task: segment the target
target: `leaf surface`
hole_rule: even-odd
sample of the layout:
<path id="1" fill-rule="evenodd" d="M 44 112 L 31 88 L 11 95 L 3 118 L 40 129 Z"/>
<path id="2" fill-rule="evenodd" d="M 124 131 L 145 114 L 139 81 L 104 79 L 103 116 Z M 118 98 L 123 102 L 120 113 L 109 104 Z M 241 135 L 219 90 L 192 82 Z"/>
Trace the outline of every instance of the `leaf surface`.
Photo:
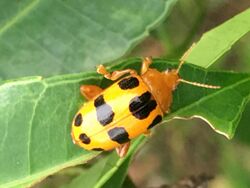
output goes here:
<path id="1" fill-rule="evenodd" d="M 224 54 L 231 49 L 232 45 L 234 44 L 241 38 L 250 31 L 250 9 L 248 9 L 232 18 L 220 25 L 204 34 L 200 40 L 196 45 L 188 57 L 187 62 L 200 66 L 207 68 L 214 63 Z"/>
<path id="2" fill-rule="evenodd" d="M 154 0 L 139 0 L 135 1 L 131 0 L 126 1 L 120 0 L 107 0 L 103 1 L 93 0 L 72 1 L 58 0 L 53 1 L 49 0 L 30 0 L 14 1 L 2 0 L 0 3 L 0 50 L 1 54 L 0 59 L 0 79 L 9 79 L 26 76 L 40 75 L 41 76 L 48 76 L 69 73 L 83 72 L 94 69 L 95 65 L 115 60 L 123 55 L 132 47 L 148 35 L 149 30 L 156 26 L 166 15 L 170 7 L 176 0 L 166 0 L 162 1 Z"/>
<path id="3" fill-rule="evenodd" d="M 5 161 L 0 164 L 0 187 L 15 187 L 29 183 L 35 182 L 61 169 L 81 163 L 85 162 L 97 155 L 99 152 L 88 152 L 72 144 L 70 133 L 71 122 L 75 114 L 84 101 L 80 95 L 79 88 L 81 84 L 95 84 L 104 87 L 112 83 L 105 80 L 99 75 L 92 73 L 88 73 L 64 75 L 43 79 L 40 77 L 31 77 L 20 80 L 9 80 L 1 83 L 0 88 L 0 130 L 0 161 Z M 175 117 L 188 117 L 196 115 L 200 116 L 207 120 L 216 130 L 230 138 L 233 136 L 242 112 L 249 97 L 250 89 L 250 81 L 249 74 L 234 73 L 228 72 L 210 72 L 198 67 L 185 64 L 181 70 L 180 74 L 185 79 L 198 82 L 223 86 L 218 90 L 200 88 L 184 84 L 180 84 L 174 94 L 174 100 L 171 109 L 171 113 L 167 114 L 164 119 L 169 120 Z M 141 59 L 131 59 L 126 61 L 118 63 L 109 68 L 113 70 L 117 70 L 130 67 L 139 70 L 141 63 Z M 168 68 L 173 68 L 177 66 L 177 62 L 169 62 L 163 59 L 155 59 L 152 66 L 162 71 Z"/>

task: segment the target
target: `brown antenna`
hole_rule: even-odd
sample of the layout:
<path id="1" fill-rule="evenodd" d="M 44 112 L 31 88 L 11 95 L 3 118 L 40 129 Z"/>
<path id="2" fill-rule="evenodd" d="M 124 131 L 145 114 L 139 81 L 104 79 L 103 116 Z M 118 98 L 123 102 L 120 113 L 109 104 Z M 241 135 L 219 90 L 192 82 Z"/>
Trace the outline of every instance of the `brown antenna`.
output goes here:
<path id="1" fill-rule="evenodd" d="M 180 82 L 181 82 L 185 83 L 199 87 L 207 88 L 214 89 L 218 89 L 222 87 L 220 86 L 216 86 L 212 85 L 204 84 L 201 83 L 188 81 L 180 78 L 180 79 L 177 80 Z"/>
<path id="2" fill-rule="evenodd" d="M 176 69 L 176 73 L 179 73 L 179 71 L 182 66 L 185 62 L 185 61 L 190 53 L 194 47 L 195 47 L 196 43 L 193 43 L 189 49 L 184 53 L 180 60 L 180 62 L 178 68 Z"/>
<path id="3" fill-rule="evenodd" d="M 181 78 L 179 78 L 178 81 L 181 82 L 185 83 L 199 87 L 214 89 L 222 88 L 220 86 L 216 86 L 212 85 L 204 84 L 201 83 L 188 81 Z M 196 44 L 197 43 L 193 43 L 189 49 L 184 53 L 180 60 L 180 62 L 177 69 L 176 68 L 176 73 L 178 74 L 183 64 L 184 64 L 186 59 Z"/>

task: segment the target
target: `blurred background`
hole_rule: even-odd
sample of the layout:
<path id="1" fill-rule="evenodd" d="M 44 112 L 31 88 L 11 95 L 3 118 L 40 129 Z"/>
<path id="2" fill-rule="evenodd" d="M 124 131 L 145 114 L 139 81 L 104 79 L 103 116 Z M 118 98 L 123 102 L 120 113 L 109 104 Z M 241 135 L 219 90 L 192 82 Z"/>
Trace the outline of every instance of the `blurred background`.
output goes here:
<path id="1" fill-rule="evenodd" d="M 235 136 L 232 140 L 228 140 L 223 136 L 216 133 L 203 121 L 196 119 L 187 121 L 181 120 L 175 120 L 157 127 L 148 141 L 139 151 L 131 164 L 126 182 L 140 188 L 148 187 L 152 188 L 176 186 L 177 187 L 198 187 L 198 185 L 205 186 L 208 181 L 208 188 L 250 188 L 250 127 L 249 123 L 250 109 L 250 104 L 246 108 Z M 217 26 L 237 14 L 250 7 L 250 0 L 179 0 L 173 8 L 170 14 L 163 23 L 150 33 L 150 35 L 130 52 L 127 57 L 143 56 L 164 57 L 172 59 L 179 59 L 182 54 L 188 49 L 193 42 L 198 41 L 203 33 Z M 227 54 L 220 59 L 218 63 L 213 65 L 212 69 L 235 70 L 233 71 L 249 72 L 250 68 L 250 34 L 240 40 Z M 58 174 L 50 177 L 34 187 L 54 187 L 67 179 L 62 171 Z"/>

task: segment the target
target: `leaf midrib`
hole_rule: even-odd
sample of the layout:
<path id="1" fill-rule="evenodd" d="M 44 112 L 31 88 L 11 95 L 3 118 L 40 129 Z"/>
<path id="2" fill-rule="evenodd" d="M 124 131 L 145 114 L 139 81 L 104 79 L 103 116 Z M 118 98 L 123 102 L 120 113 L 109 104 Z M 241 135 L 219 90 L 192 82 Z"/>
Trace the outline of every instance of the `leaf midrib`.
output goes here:
<path id="1" fill-rule="evenodd" d="M 27 145 L 28 147 L 27 149 L 28 157 L 27 161 L 28 159 L 28 174 L 31 174 L 31 154 L 30 150 L 31 144 L 32 139 L 31 141 L 32 130 L 34 118 L 35 117 L 38 103 L 39 103 L 43 96 L 46 91 L 47 84 L 46 86 L 45 82 L 41 82 L 43 85 L 43 89 L 37 98 L 37 99 L 34 104 L 33 107 L 33 108 L 29 124 L 30 125 L 28 129 L 28 141 Z"/>

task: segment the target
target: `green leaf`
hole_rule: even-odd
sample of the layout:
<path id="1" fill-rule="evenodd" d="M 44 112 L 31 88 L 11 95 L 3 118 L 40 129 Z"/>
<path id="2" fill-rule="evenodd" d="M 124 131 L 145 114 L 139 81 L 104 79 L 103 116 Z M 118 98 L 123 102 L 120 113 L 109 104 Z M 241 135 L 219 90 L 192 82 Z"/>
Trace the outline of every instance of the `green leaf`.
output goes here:
<path id="1" fill-rule="evenodd" d="M 122 188 L 128 188 L 126 187 L 132 188 L 136 188 L 136 186 L 132 180 L 129 175 L 127 175 L 123 183 Z"/>
<path id="2" fill-rule="evenodd" d="M 1 124 L 0 141 L 0 172 L 0 187 L 11 187 L 18 186 L 41 179 L 49 175 L 66 167 L 82 163 L 92 158 L 98 154 L 97 152 L 88 152 L 80 149 L 73 145 L 70 136 L 70 127 L 72 119 L 76 110 L 81 104 L 82 100 L 79 94 L 79 90 L 80 84 L 86 82 L 93 83 L 99 83 L 98 77 L 93 78 L 92 74 L 80 74 L 78 75 L 73 75 L 56 77 L 44 80 L 39 77 L 34 77 L 16 81 L 9 81 L 0 85 L 0 120 Z"/>
<path id="3" fill-rule="evenodd" d="M 242 117 L 240 121 L 239 125 L 236 132 L 235 138 L 239 141 L 241 141 L 241 143 L 243 143 L 249 146 L 250 144 L 250 137 L 249 135 L 250 131 L 249 120 L 250 108 L 250 104 L 248 103 L 245 110 L 242 115 Z"/>
<path id="4" fill-rule="evenodd" d="M 250 31 L 250 9 L 247 9 L 247 10 L 237 15 L 236 16 L 208 32 L 204 34 L 200 40 L 196 45 L 187 59 L 187 62 L 190 63 L 204 67 L 208 67 L 214 63 L 224 54 L 229 50 L 235 42 L 236 42 L 243 36 Z"/>
<path id="5" fill-rule="evenodd" d="M 235 132 L 240 120 L 243 111 L 249 99 L 250 93 L 250 75 L 248 74 L 228 72 L 209 72 L 203 68 L 203 70 L 196 67 L 188 67 L 184 73 L 181 73 L 183 77 L 187 80 L 197 82 L 205 83 L 213 85 L 218 85 L 222 87 L 219 89 L 210 89 L 200 88 L 181 83 L 178 88 L 174 95 L 174 100 L 173 104 L 171 108 L 171 113 L 164 119 L 169 120 L 175 118 L 199 118 L 205 121 L 217 132 L 225 136 L 230 139 L 234 136 Z"/>
<path id="6" fill-rule="evenodd" d="M 107 187 L 107 188 L 111 187 L 115 187 L 117 188 L 121 187 L 123 181 L 126 176 L 128 167 L 132 158 L 139 146 L 142 145 L 145 140 L 146 139 L 142 136 L 141 136 L 133 142 L 128 153 L 127 154 L 124 158 L 119 158 L 116 153 L 117 152 L 114 152 L 103 158 L 99 159 L 97 159 L 97 162 L 89 169 L 79 175 L 79 176 L 72 180 L 73 181 L 69 184 L 62 187 L 65 188 L 80 188 L 84 185 L 86 187 L 93 187 L 97 188 L 102 187 L 102 188 Z"/>
<path id="7" fill-rule="evenodd" d="M 111 83 L 106 80 L 96 73 L 85 73 L 81 74 L 75 74 L 58 76 L 45 79 L 38 77 L 25 78 L 21 80 L 16 80 L 2 82 L 0 86 L 0 130 L 0 161 L 5 161 L 0 163 L 0 187 L 14 187 L 33 183 L 63 168 L 85 162 L 97 155 L 99 152 L 88 152 L 72 144 L 70 133 L 71 122 L 74 115 L 83 102 L 79 90 L 80 84 L 95 84 L 104 87 Z M 177 116 L 201 116 L 212 124 L 215 129 L 228 137 L 232 137 L 236 128 L 245 104 L 249 97 L 250 87 L 249 74 L 234 73 L 228 72 L 210 72 L 198 67 L 185 64 L 181 70 L 181 75 L 184 79 L 216 85 L 221 85 L 222 89 L 217 90 L 200 88 L 181 83 L 178 88 L 174 93 L 174 100 L 170 113 L 165 116 L 165 121 Z M 112 68 L 117 70 L 130 67 L 139 70 L 141 59 L 131 59 L 126 61 L 115 64 Z M 177 63 L 169 62 L 165 60 L 155 59 L 153 66 L 160 70 L 176 67 Z"/>
<path id="8" fill-rule="evenodd" d="M 131 0 L 126 1 L 120 0 L 107 0 L 103 1 L 95 0 L 72 1 L 58 0 L 54 1 L 48 0 L 41 1 L 37 0 L 29 1 L 30 0 L 14 1 L 2 0 L 0 3 L 0 63 L 1 67 L 0 74 L 0 79 L 11 79 L 13 78 L 33 75 L 48 76 L 66 73 L 73 73 L 86 71 L 94 68 L 96 64 L 112 61 L 119 58 L 140 41 L 148 35 L 149 30 L 156 26 L 159 22 L 163 20 L 170 7 L 176 0 L 166 0 L 162 1 L 154 0 L 139 0 L 135 1 Z"/>

